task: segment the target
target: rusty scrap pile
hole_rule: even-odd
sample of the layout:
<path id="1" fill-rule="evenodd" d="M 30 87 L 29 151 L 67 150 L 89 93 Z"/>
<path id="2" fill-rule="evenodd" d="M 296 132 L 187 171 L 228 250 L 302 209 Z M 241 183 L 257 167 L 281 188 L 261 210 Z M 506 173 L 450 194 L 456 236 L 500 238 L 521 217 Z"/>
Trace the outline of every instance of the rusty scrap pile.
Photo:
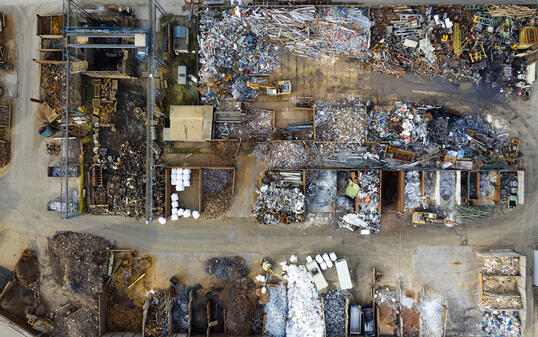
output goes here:
<path id="1" fill-rule="evenodd" d="M 203 209 L 202 216 L 207 219 L 215 219 L 224 217 L 228 212 L 232 204 L 233 198 L 233 194 L 229 191 L 220 191 L 222 192 L 211 193 L 203 195 L 202 206 L 203 204 L 202 211 Z"/>
<path id="2" fill-rule="evenodd" d="M 170 295 L 168 291 L 161 291 L 152 292 L 144 304 L 144 313 L 146 318 L 144 324 L 144 335 L 150 337 L 158 337 L 167 335 L 170 329 L 168 317 L 170 308 L 169 304 L 170 300 Z"/>
<path id="3" fill-rule="evenodd" d="M 217 169 L 202 169 L 202 183 L 203 197 L 202 204 L 203 214 L 204 218 L 211 219 L 219 218 L 225 216 L 229 209 L 232 203 L 232 198 L 233 196 L 229 188 L 233 180 L 233 170 Z"/>
<path id="4" fill-rule="evenodd" d="M 59 264 L 61 273 L 60 277 L 63 281 L 63 287 L 68 291 L 75 294 L 81 294 L 89 296 L 95 296 L 103 292 L 104 288 L 104 280 L 107 274 L 107 259 L 111 244 L 107 241 L 100 237 L 85 233 L 63 232 L 59 232 L 49 239 L 49 248 L 53 257 L 57 259 Z"/>
<path id="5" fill-rule="evenodd" d="M 41 99 L 57 112 L 60 112 L 62 108 L 62 97 L 61 99 L 63 76 L 63 70 L 61 65 L 49 64 L 41 64 L 41 88 L 43 89 L 41 92 Z"/>

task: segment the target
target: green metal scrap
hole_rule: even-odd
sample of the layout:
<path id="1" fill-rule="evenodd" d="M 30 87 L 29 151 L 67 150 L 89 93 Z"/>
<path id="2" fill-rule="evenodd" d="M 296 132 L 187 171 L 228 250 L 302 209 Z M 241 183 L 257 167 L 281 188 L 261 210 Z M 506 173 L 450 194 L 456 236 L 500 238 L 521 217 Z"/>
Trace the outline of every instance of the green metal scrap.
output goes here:
<path id="1" fill-rule="evenodd" d="M 489 215 L 489 211 L 469 206 L 464 206 L 458 205 L 460 206 L 456 206 L 457 211 L 460 218 L 467 220 L 477 220 L 486 216 Z"/>

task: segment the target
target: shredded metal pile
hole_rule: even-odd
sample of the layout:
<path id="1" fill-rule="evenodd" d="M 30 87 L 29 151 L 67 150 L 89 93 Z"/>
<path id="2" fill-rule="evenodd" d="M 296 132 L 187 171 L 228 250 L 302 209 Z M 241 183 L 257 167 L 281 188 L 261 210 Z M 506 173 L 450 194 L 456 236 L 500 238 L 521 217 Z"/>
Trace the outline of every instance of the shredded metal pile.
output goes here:
<path id="1" fill-rule="evenodd" d="M 337 141 L 362 144 L 366 140 L 367 129 L 365 123 L 367 114 L 365 105 L 360 101 L 346 101 L 336 102 L 327 102 L 317 101 L 315 106 L 316 108 L 315 118 L 316 132 L 316 139 L 322 141 Z"/>
<path id="2" fill-rule="evenodd" d="M 336 194 L 336 171 L 332 170 L 311 170 L 307 172 L 306 203 L 308 212 L 332 212 L 333 204 Z"/>
<path id="3" fill-rule="evenodd" d="M 287 184 L 273 181 L 269 185 L 263 184 L 257 191 L 257 197 L 252 208 L 253 215 L 257 218 L 259 223 L 270 224 L 301 222 L 304 220 L 305 210 L 305 196 L 299 188 L 295 187 L 289 187 Z"/>
<path id="4" fill-rule="evenodd" d="M 335 337 L 346 336 L 346 297 L 347 295 L 345 291 L 330 291 L 322 296 L 325 320 L 326 332 L 326 337 Z"/>
<path id="5" fill-rule="evenodd" d="M 434 108 L 434 106 L 412 103 L 397 102 L 393 109 L 373 109 L 369 112 L 367 121 L 368 127 L 368 141 L 378 141 L 399 139 L 403 142 L 421 142 L 426 136 L 427 132 L 426 127 L 427 125 L 423 115 L 430 109 Z"/>
<path id="6" fill-rule="evenodd" d="M 280 284 L 279 286 L 267 286 L 270 301 L 264 305 L 265 319 L 265 324 L 264 333 L 272 337 L 286 337 L 286 320 L 288 308 L 287 305 L 286 288 L 284 284 Z"/>
<path id="7" fill-rule="evenodd" d="M 321 302 L 311 276 L 304 266 L 300 265 L 284 265 L 283 269 L 286 273 L 285 279 L 288 281 L 288 291 L 287 295 L 288 303 L 288 314 L 286 328 L 286 337 L 323 337 L 325 333 L 325 327 Z"/>
<path id="8" fill-rule="evenodd" d="M 96 296 L 104 291 L 104 280 L 107 274 L 107 269 L 108 253 L 111 247 L 110 243 L 102 238 L 88 233 L 60 232 L 49 239 L 49 249 L 52 256 L 58 259 L 61 274 L 60 276 L 63 281 L 63 286 L 66 290 L 76 294 L 80 294 L 90 296 Z"/>
<path id="9" fill-rule="evenodd" d="M 246 276 L 248 272 L 247 267 L 245 261 L 242 257 L 236 256 L 231 257 L 215 257 L 207 260 L 205 267 L 205 271 L 209 274 L 214 276 L 219 280 L 240 279 Z"/>
<path id="10" fill-rule="evenodd" d="M 202 169 L 202 181 L 203 193 L 213 193 L 221 191 L 226 187 L 232 183 L 233 175 L 233 171 L 224 169 Z"/>
<path id="11" fill-rule="evenodd" d="M 405 211 L 411 211 L 421 206 L 424 198 L 423 198 L 421 190 L 420 171 L 406 171 L 404 192 L 405 202 Z"/>
<path id="12" fill-rule="evenodd" d="M 422 335 L 426 336 L 437 337 L 443 337 L 443 316 L 441 298 L 423 298 L 420 303 L 418 307 L 420 314 L 421 327 Z"/>
<path id="13" fill-rule="evenodd" d="M 270 168 L 283 169 L 293 169 L 302 168 L 306 166 L 309 160 L 309 156 L 303 143 L 288 141 L 280 141 L 276 142 L 264 142 L 257 145 L 251 155 L 255 156 L 260 160 L 265 162 Z"/>

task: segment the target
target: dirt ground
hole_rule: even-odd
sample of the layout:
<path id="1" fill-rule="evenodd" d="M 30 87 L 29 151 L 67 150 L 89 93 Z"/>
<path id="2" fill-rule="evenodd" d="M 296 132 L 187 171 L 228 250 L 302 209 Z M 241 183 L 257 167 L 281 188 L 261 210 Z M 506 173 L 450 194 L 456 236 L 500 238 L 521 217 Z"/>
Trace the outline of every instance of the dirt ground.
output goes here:
<path id="1" fill-rule="evenodd" d="M 14 116 L 14 126 L 12 131 L 13 155 L 9 168 L 0 174 L 0 265 L 12 269 L 20 252 L 29 243 L 35 245 L 56 231 L 69 229 L 102 235 L 111 241 L 156 255 L 156 275 L 146 282 L 152 286 L 168 284 L 169 276 L 180 273 L 188 280 L 202 279 L 204 274 L 201 256 L 208 257 L 218 254 L 239 254 L 258 261 L 266 255 L 277 261 L 289 258 L 289 254 L 297 254 L 303 262 L 306 255 L 331 251 L 350 260 L 357 300 L 366 301 L 369 297 L 370 272 L 372 265 L 384 272 L 387 282 L 396 282 L 401 278 L 403 289 L 413 289 L 413 282 L 424 269 L 414 266 L 414 255 L 444 257 L 446 262 L 443 266 L 452 266 L 443 273 L 436 273 L 435 282 L 423 283 L 425 287 L 442 292 L 463 274 L 477 278 L 473 268 L 467 269 L 473 262 L 454 264 L 467 254 L 453 253 L 448 247 L 493 246 L 510 247 L 530 257 L 532 243 L 538 241 L 538 233 L 535 220 L 538 216 L 538 200 L 536 196 L 538 145 L 535 135 L 538 124 L 535 108 L 538 104 L 538 93 L 534 87 L 530 101 L 501 101 L 479 88 L 458 88 L 440 80 L 431 81 L 412 76 L 402 79 L 396 79 L 377 74 L 359 73 L 359 70 L 348 70 L 348 62 L 326 66 L 327 74 L 318 77 L 313 69 L 308 70 L 313 82 L 319 77 L 327 88 L 320 95 L 341 94 L 330 82 L 340 83 L 344 94 L 351 93 L 353 87 L 384 99 L 403 99 L 443 104 L 461 111 L 477 111 L 506 119 L 513 134 L 522 140 L 520 147 L 523 157 L 520 164 L 526 171 L 525 204 L 514 211 L 497 211 L 485 221 L 453 228 L 437 227 L 413 227 L 407 221 L 384 216 L 381 233 L 365 237 L 353 232 L 339 230 L 330 222 L 321 222 L 317 225 L 263 226 L 248 217 L 248 211 L 257 172 L 263 170 L 263 164 L 251 157 L 239 159 L 238 168 L 237 195 L 228 218 L 217 221 L 203 221 L 190 219 L 164 225 L 119 217 L 83 216 L 66 221 L 46 211 L 46 202 L 58 196 L 62 188 L 61 181 L 45 178 L 48 161 L 35 119 L 35 107 L 28 99 L 38 95 L 38 66 L 31 61 L 38 44 L 36 35 L 36 14 L 61 12 L 61 2 L 26 1 L 31 7 L 20 5 L 20 1 L 6 0 L 3 4 L 17 6 L 12 8 L 16 21 L 28 29 L 16 31 L 18 44 L 17 67 L 19 100 Z M 466 328 L 476 321 L 472 316 L 463 314 L 466 307 L 476 306 L 478 300 L 468 295 L 477 291 L 474 284 L 465 279 L 456 283 L 465 293 L 461 306 L 459 296 L 449 299 L 449 322 L 455 331 Z M 528 305 L 525 336 L 534 336 L 532 321 L 536 315 L 532 306 Z M 66 298 L 63 293 L 51 288 L 43 297 L 60 304 Z M 329 70 L 338 68 L 343 78 L 337 82 Z M 333 270 L 326 275 L 331 286 L 335 284 L 336 274 Z M 301 88 L 301 84 L 289 75 L 293 88 Z M 312 84 L 306 83 L 311 93 L 316 93 Z M 452 310 L 461 311 L 452 319 Z M 527 290 L 531 289 L 529 276 Z M 181 155 L 177 162 L 185 160 Z M 526 296 L 531 304 L 532 296 Z M 181 3 L 174 3 L 174 9 Z"/>

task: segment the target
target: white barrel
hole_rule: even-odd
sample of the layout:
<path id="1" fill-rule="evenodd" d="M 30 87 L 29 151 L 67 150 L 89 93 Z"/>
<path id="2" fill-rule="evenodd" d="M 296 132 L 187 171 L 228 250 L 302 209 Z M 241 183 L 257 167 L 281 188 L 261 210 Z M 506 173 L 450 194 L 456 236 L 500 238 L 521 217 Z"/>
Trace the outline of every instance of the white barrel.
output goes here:
<path id="1" fill-rule="evenodd" d="M 183 183 L 184 187 L 190 187 L 190 180 L 184 180 Z"/>
<path id="2" fill-rule="evenodd" d="M 183 216 L 184 214 L 184 209 L 181 208 L 177 210 L 178 217 L 179 216 Z"/>
<path id="3" fill-rule="evenodd" d="M 166 224 L 167 221 L 166 218 L 162 217 L 159 217 L 158 220 L 160 224 Z"/>
<path id="4" fill-rule="evenodd" d="M 176 185 L 176 190 L 180 192 L 185 190 L 185 189 L 184 185 Z"/>
<path id="5" fill-rule="evenodd" d="M 182 176 L 182 180 L 185 181 L 190 180 L 190 174 L 186 175 L 185 174 Z"/>
<path id="6" fill-rule="evenodd" d="M 183 215 L 183 217 L 188 218 L 191 216 L 191 210 L 189 209 L 185 209 Z"/>
<path id="7" fill-rule="evenodd" d="M 179 199 L 179 197 L 177 193 L 172 193 L 171 196 L 171 200 L 174 201 L 178 201 Z"/>
<path id="8" fill-rule="evenodd" d="M 198 211 L 194 210 L 193 212 L 192 210 L 192 216 L 194 219 L 198 219 L 200 217 L 200 213 Z"/>
<path id="9" fill-rule="evenodd" d="M 172 208 L 172 214 L 176 214 L 177 216 L 178 212 L 178 209 L 176 208 Z"/>
<path id="10" fill-rule="evenodd" d="M 177 221 L 179 218 L 180 217 L 176 214 L 172 214 L 171 216 L 171 220 L 173 221 Z"/>
<path id="11" fill-rule="evenodd" d="M 191 169 L 189 168 L 184 168 L 183 171 L 183 175 L 190 175 L 191 171 Z"/>
<path id="12" fill-rule="evenodd" d="M 177 201 L 173 201 L 172 200 L 171 205 L 173 208 L 178 208 L 179 206 L 179 202 Z"/>

